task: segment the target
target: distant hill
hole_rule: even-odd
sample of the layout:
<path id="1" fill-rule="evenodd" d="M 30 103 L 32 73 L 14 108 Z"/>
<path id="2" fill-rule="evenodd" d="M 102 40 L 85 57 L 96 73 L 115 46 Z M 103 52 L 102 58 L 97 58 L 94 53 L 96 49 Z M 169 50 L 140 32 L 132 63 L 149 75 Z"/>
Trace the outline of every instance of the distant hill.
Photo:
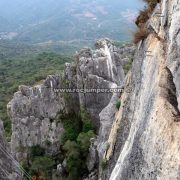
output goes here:
<path id="1" fill-rule="evenodd" d="M 10 31 L 14 30 L 12 29 L 16 27 L 16 26 L 13 22 L 7 21 L 9 20 L 1 16 L 0 17 L 0 33 L 3 32 Z"/>
<path id="2" fill-rule="evenodd" d="M 114 39 L 125 41 L 130 39 L 131 34 L 131 30 L 134 26 L 132 22 L 133 18 L 136 14 L 137 10 L 140 9 L 142 3 L 138 0 L 133 1 L 131 0 L 122 1 L 120 0 L 91 0 L 93 1 L 85 0 L 25 0 L 0 0 L 0 21 L 1 25 L 0 32 L 6 31 L 11 32 L 15 32 L 19 33 L 15 37 L 16 41 L 32 43 L 37 43 L 51 41 L 89 40 L 93 40 L 102 37 L 108 37 Z"/>
<path id="3" fill-rule="evenodd" d="M 96 42 L 92 41 L 78 41 L 80 42 L 74 41 L 59 41 L 55 42 L 51 41 L 45 43 L 31 44 L 25 43 L 9 40 L 0 40 L 0 61 L 2 60 L 16 58 L 16 59 L 20 58 L 25 57 L 25 58 L 29 56 L 45 52 L 49 52 L 50 53 L 52 52 L 64 55 L 72 56 L 77 51 L 85 46 L 85 45 L 89 47 Z"/>

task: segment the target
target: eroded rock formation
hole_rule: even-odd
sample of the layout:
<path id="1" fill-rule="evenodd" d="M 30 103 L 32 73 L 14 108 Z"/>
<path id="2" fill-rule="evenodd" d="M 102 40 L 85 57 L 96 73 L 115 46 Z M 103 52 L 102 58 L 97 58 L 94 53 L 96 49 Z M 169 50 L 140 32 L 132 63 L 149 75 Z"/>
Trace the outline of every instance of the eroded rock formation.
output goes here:
<path id="1" fill-rule="evenodd" d="M 2 121 L 0 119 L 0 179 L 3 180 L 21 180 L 22 178 L 20 174 L 20 172 L 18 162 L 15 162 L 15 161 L 12 156 L 10 150 L 10 148 L 8 144 L 5 139 L 4 134 L 4 130 Z"/>
<path id="2" fill-rule="evenodd" d="M 147 180 L 152 179 L 169 180 L 171 179 L 176 180 L 180 179 L 180 123 L 179 118 L 180 112 L 180 88 L 179 84 L 180 80 L 180 71 L 179 67 L 180 63 L 180 6 L 180 2 L 177 0 L 172 1 L 168 0 L 162 0 L 156 7 L 150 19 L 147 23 L 150 33 L 147 38 L 139 43 L 135 55 L 132 69 L 127 76 L 125 84 L 124 92 L 121 96 L 121 107 L 119 111 L 115 116 L 108 140 L 108 150 L 103 154 L 107 164 L 106 169 L 101 177 L 102 179 L 119 180 L 143 180 L 141 179 Z M 161 13 L 161 15 L 156 14 Z"/>
<path id="3" fill-rule="evenodd" d="M 15 93 L 13 98 L 8 105 L 8 112 L 12 122 L 11 150 L 14 157 L 20 162 L 27 158 L 28 152 L 28 147 L 39 145 L 45 148 L 49 154 L 54 155 L 60 152 L 60 140 L 64 132 L 63 124 L 59 121 L 57 121 L 57 116 L 67 114 L 72 112 L 78 114 L 81 107 L 85 108 L 90 113 L 92 121 L 98 133 L 99 127 L 101 130 L 99 142 L 95 139 L 97 145 L 93 144 L 90 150 L 89 159 L 87 163 L 92 178 L 97 178 L 97 172 L 93 171 L 97 166 L 98 160 L 97 147 L 98 143 L 104 144 L 105 138 L 107 141 L 107 135 L 103 136 L 103 131 L 109 132 L 111 127 L 114 113 L 117 111 L 116 107 L 116 103 L 119 97 L 119 93 L 101 92 L 97 94 L 97 89 L 104 89 L 108 90 L 114 88 L 119 88 L 123 86 L 125 75 L 123 68 L 124 65 L 131 62 L 134 51 L 134 47 L 130 45 L 120 48 L 116 48 L 109 39 L 102 39 L 97 41 L 95 50 L 85 48 L 75 55 L 75 61 L 70 64 L 66 62 L 63 76 L 53 75 L 49 75 L 45 81 L 41 84 L 36 85 L 32 87 L 24 86 L 19 86 L 19 91 Z M 75 90 L 74 92 L 70 93 L 59 91 L 66 88 L 67 89 Z M 61 164 L 57 164 L 57 172 L 61 172 L 63 168 Z M 87 93 L 80 91 L 85 89 L 88 90 L 95 90 L 95 92 Z M 103 153 L 105 145 L 101 149 L 99 144 L 99 147 Z M 102 111 L 105 108 L 106 106 L 106 110 Z M 93 161 L 91 157 L 95 159 Z"/>
<path id="4" fill-rule="evenodd" d="M 14 97 L 8 105 L 8 112 L 10 116 L 12 123 L 11 149 L 14 156 L 20 161 L 26 158 L 27 152 L 27 147 L 35 145 L 40 145 L 50 151 L 51 154 L 56 153 L 59 149 L 59 143 L 60 137 L 64 132 L 62 124 L 60 122 L 56 122 L 55 119 L 58 113 L 65 111 L 65 106 L 64 99 L 61 94 L 54 93 L 54 88 L 59 88 L 60 84 L 60 78 L 57 76 L 48 76 L 45 82 L 41 85 L 37 85 L 33 87 L 24 86 L 20 86 L 18 92 L 14 94 Z M 50 142 L 50 145 L 46 146 L 47 142 Z"/>
<path id="5" fill-rule="evenodd" d="M 81 50 L 76 56 L 76 66 L 74 63 L 70 64 L 66 63 L 65 75 L 66 73 L 66 78 L 70 83 L 72 88 L 85 89 L 90 90 L 119 88 L 123 85 L 125 74 L 123 69 L 123 65 L 128 63 L 131 61 L 134 51 L 133 45 L 121 48 L 116 48 L 109 39 L 101 39 L 96 42 L 96 49 L 94 50 L 87 48 Z M 79 105 L 85 107 L 90 113 L 92 117 L 93 122 L 97 129 L 99 129 L 100 122 L 99 119 L 99 114 L 105 106 L 109 103 L 113 93 L 101 93 L 103 92 L 97 93 L 97 92 L 85 93 L 77 93 L 79 101 Z"/>
<path id="6" fill-rule="evenodd" d="M 53 76 L 49 76 L 43 85 L 31 87 L 21 86 L 19 92 L 15 93 L 13 100 L 8 104 L 8 109 L 12 122 L 13 131 L 11 145 L 13 154 L 18 160 L 25 156 L 24 152 L 18 152 L 16 147 L 26 147 L 35 144 L 39 144 L 45 146 L 45 140 L 51 141 L 50 151 L 58 152 L 58 141 L 64 130 L 61 122 L 56 123 L 56 116 L 60 113 L 67 113 L 72 110 L 78 114 L 80 107 L 85 107 L 90 113 L 94 124 L 98 133 L 98 137 L 91 140 L 90 152 L 88 157 L 87 166 L 90 172 L 89 176 L 85 179 L 94 179 L 111 180 L 147 180 L 151 179 L 168 180 L 176 180 L 180 179 L 180 67 L 180 4 L 179 0 L 162 0 L 157 5 L 146 25 L 147 28 L 150 33 L 147 38 L 139 42 L 134 57 L 131 71 L 125 76 L 123 66 L 132 58 L 134 51 L 133 47 L 116 48 L 109 39 L 105 39 L 97 41 L 95 50 L 87 48 L 80 51 L 76 56 L 76 61 L 70 64 L 65 64 L 65 70 L 64 77 Z M 87 93 L 77 92 L 69 93 L 70 103 L 68 104 L 65 96 L 61 93 L 55 93 L 53 89 L 59 89 L 64 87 L 72 89 L 96 89 L 122 88 L 122 93 Z M 116 104 L 119 99 L 121 103 L 118 111 Z M 62 164 L 58 164 L 58 171 L 62 171 Z"/>

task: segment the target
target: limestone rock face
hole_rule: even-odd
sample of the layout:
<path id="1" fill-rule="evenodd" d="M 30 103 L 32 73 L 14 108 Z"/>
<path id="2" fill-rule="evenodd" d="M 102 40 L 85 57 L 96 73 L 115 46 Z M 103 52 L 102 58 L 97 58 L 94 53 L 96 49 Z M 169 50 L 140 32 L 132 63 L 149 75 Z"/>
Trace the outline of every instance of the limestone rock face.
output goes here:
<path id="1" fill-rule="evenodd" d="M 64 132 L 63 125 L 56 120 L 57 115 L 64 114 L 71 112 L 79 114 L 81 107 L 85 108 L 90 114 L 94 125 L 99 132 L 99 137 L 91 144 L 89 156 L 87 164 L 89 171 L 91 172 L 89 177 L 92 179 L 97 178 L 97 167 L 100 154 L 102 155 L 105 150 L 108 137 L 107 135 L 112 127 L 113 115 L 117 112 L 116 103 L 119 97 L 119 92 L 116 93 L 110 92 L 110 89 L 123 87 L 125 75 L 123 67 L 131 61 L 135 49 L 132 45 L 124 46 L 119 48 L 115 47 L 109 39 L 101 39 L 97 41 L 95 50 L 85 48 L 75 55 L 75 62 L 65 64 L 65 70 L 63 76 L 52 75 L 47 77 L 43 84 L 36 85 L 32 87 L 24 86 L 19 86 L 19 91 L 15 93 L 13 98 L 8 105 L 8 112 L 12 122 L 11 150 L 14 157 L 20 162 L 27 158 L 27 147 L 30 147 L 34 145 L 39 145 L 45 148 L 47 152 L 53 155 L 59 153 L 60 142 L 60 138 Z M 59 92 L 57 91 L 63 88 L 74 90 L 73 92 Z M 57 172 L 60 174 L 61 168 L 59 164 Z"/>
<path id="2" fill-rule="evenodd" d="M 76 61 L 70 64 L 66 62 L 64 80 L 68 88 L 75 89 L 74 93 L 69 93 L 71 108 L 77 113 L 82 106 L 90 112 L 93 123 L 99 132 L 97 137 L 91 145 L 87 165 L 89 169 L 90 173 L 86 180 L 93 180 L 97 179 L 98 173 L 97 171 L 98 161 L 105 160 L 105 169 L 100 168 L 99 179 L 104 180 L 180 180 L 180 4 L 179 0 L 163 0 L 157 5 L 150 19 L 147 23 L 147 28 L 151 31 L 147 38 L 139 43 L 133 59 L 133 63 L 131 71 L 125 76 L 123 66 L 127 64 L 132 57 L 134 53 L 133 47 L 116 48 L 109 39 L 101 39 L 97 41 L 95 50 L 85 48 L 76 54 Z M 34 144 L 39 144 L 46 147 L 46 141 L 51 142 L 50 149 L 51 153 L 58 151 L 58 141 L 63 132 L 62 124 L 54 121 L 58 113 L 67 111 L 64 97 L 59 93 L 55 93 L 52 89 L 57 89 L 62 87 L 61 77 L 55 76 L 49 76 L 43 84 L 32 87 L 22 86 L 8 105 L 8 109 L 12 122 L 12 135 L 11 146 L 13 155 L 19 160 L 27 155 L 23 147 L 31 146 Z M 110 89 L 113 88 L 123 88 L 122 93 L 97 93 L 97 89 Z M 59 174 L 62 172 L 66 159 L 63 164 L 58 165 Z M 118 100 L 122 102 L 119 110 L 115 107 Z M 96 92 L 87 93 L 80 91 L 85 89 L 88 90 L 95 90 Z M 4 142 L 0 135 L 0 144 Z M 3 164 L 5 172 L 9 172 Z M 162 16 L 157 16 L 160 12 Z M 10 165 L 8 162 L 8 169 Z"/>
<path id="3" fill-rule="evenodd" d="M 97 171 L 94 171 L 90 173 L 88 177 L 83 179 L 84 180 L 97 180 L 98 179 L 98 175 Z"/>
<path id="4" fill-rule="evenodd" d="M 132 46 L 125 48 L 116 48 L 109 39 L 100 39 L 95 43 L 96 49 L 94 50 L 87 48 L 81 50 L 76 56 L 76 65 L 72 64 L 66 64 L 65 72 L 67 79 L 72 83 L 73 81 L 73 87 L 81 90 L 84 89 L 91 90 L 95 90 L 95 92 L 87 93 L 78 92 L 77 94 L 79 101 L 79 105 L 85 107 L 90 113 L 92 117 L 93 122 L 96 128 L 98 129 L 100 125 L 99 114 L 103 108 L 107 106 L 111 98 L 113 93 L 103 93 L 101 92 L 97 93 L 97 89 L 106 89 L 108 90 L 113 88 L 117 88 L 122 86 L 125 76 L 123 68 L 123 65 L 131 61 L 127 58 L 130 56 L 131 57 L 134 52 L 134 48 Z"/>
<path id="5" fill-rule="evenodd" d="M 70 64 L 66 62 L 65 69 L 65 76 L 66 80 L 68 80 L 70 88 L 75 88 L 79 90 L 85 89 L 90 90 L 107 89 L 107 90 L 115 88 L 121 89 L 124 83 L 125 75 L 123 67 L 127 64 L 130 63 L 133 57 L 135 49 L 133 45 L 128 45 L 117 48 L 109 39 L 99 39 L 95 45 L 96 49 L 94 50 L 87 48 L 82 49 L 76 56 L 76 62 Z M 97 129 L 98 134 L 98 138 L 91 145 L 89 151 L 89 155 L 87 161 L 87 166 L 90 172 L 92 172 L 87 179 L 97 179 L 97 173 L 93 174 L 97 170 L 98 162 L 102 160 L 103 154 L 107 147 L 107 141 L 109 132 L 111 128 L 115 113 L 117 112 L 116 104 L 119 98 L 120 92 L 115 93 L 111 93 L 95 92 L 87 93 L 78 92 L 70 94 L 72 96 L 77 105 L 77 99 L 79 103 L 79 107 L 85 107 L 91 115 L 93 123 Z"/>
<path id="6" fill-rule="evenodd" d="M 99 161 L 97 150 L 97 142 L 95 138 L 93 139 L 91 139 L 91 144 L 89 150 L 89 154 L 87 160 L 87 165 L 89 172 L 91 172 L 95 169 L 97 169 L 97 165 Z"/>
<path id="7" fill-rule="evenodd" d="M 59 87 L 60 81 L 60 77 L 56 76 L 49 76 L 44 83 L 45 84 L 33 86 L 35 87 L 20 86 L 18 92 L 14 94 L 14 97 L 8 105 L 8 112 L 11 118 L 12 122 L 12 126 L 11 149 L 14 156 L 20 161 L 26 157 L 26 151 L 24 151 L 24 148 L 34 145 L 38 144 L 50 150 L 50 153 L 55 153 L 59 150 L 58 142 L 59 144 L 60 137 L 64 131 L 61 123 L 56 123 L 55 119 L 58 113 L 65 111 L 65 105 L 63 97 L 59 94 L 55 93 L 53 89 Z"/>
<path id="8" fill-rule="evenodd" d="M 162 17 L 157 17 L 154 12 L 149 22 L 149 26 L 152 31 L 147 38 L 147 39 L 139 43 L 138 48 L 135 54 L 132 70 L 127 76 L 125 84 L 124 91 L 121 96 L 121 107 L 115 115 L 108 139 L 109 146 L 104 154 L 104 157 L 107 161 L 107 166 L 102 176 L 102 179 L 119 180 L 147 180 L 151 179 L 168 180 L 176 180 L 180 179 L 180 95 L 180 42 L 180 2 L 177 0 L 172 1 L 168 0 L 163 0 L 156 7 L 155 12 L 160 10 L 162 14 Z"/>
<path id="9" fill-rule="evenodd" d="M 98 143 L 97 148 L 100 160 L 100 162 L 103 158 L 103 156 L 109 145 L 108 144 L 107 139 L 108 141 L 108 136 L 110 132 L 114 118 L 115 115 L 117 111 L 116 104 L 118 101 L 120 93 L 114 93 L 108 105 L 101 111 L 99 115 L 100 115 L 100 127 L 98 135 Z"/>
<path id="10" fill-rule="evenodd" d="M 0 121 L 0 179 L 3 180 L 20 180 L 23 178 L 20 176 L 20 172 L 17 166 L 16 167 L 16 163 L 12 160 L 12 156 L 10 152 L 10 149 L 7 143 L 3 134 L 4 133 L 3 124 L 1 120 Z"/>
<path id="11" fill-rule="evenodd" d="M 120 85 L 118 87 L 120 91 L 116 92 L 114 92 L 106 107 L 105 106 L 99 114 L 100 120 L 100 125 L 98 133 L 97 143 L 97 147 L 99 159 L 99 163 L 100 162 L 103 160 L 103 156 L 107 149 L 109 145 L 108 140 L 107 142 L 108 138 L 114 119 L 115 115 L 116 114 L 118 110 L 116 106 L 117 102 L 120 101 L 120 96 L 123 91 L 124 87 L 124 83 L 126 80 L 126 78 L 124 78 L 124 79 Z M 114 47 L 114 51 L 116 52 L 116 56 L 120 59 L 118 63 L 122 65 L 123 67 L 127 64 L 133 59 L 135 50 L 134 46 L 130 45 L 127 45 L 120 48 L 118 48 Z"/>

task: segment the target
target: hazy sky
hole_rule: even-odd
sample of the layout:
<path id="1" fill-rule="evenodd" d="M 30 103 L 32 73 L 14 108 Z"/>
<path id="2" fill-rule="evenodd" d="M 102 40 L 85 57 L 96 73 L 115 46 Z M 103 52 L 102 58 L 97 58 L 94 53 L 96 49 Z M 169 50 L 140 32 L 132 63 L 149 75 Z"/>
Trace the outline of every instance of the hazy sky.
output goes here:
<path id="1" fill-rule="evenodd" d="M 96 0 L 92 1 L 94 0 L 88 1 L 90 0 L 0 0 L 0 14 L 1 16 L 10 17 L 15 15 L 25 13 L 38 11 L 38 10 L 45 13 L 44 11 L 46 10 L 48 14 L 49 9 L 55 9 L 59 8 L 60 10 L 63 8 L 69 9 L 73 6 L 71 5 L 82 4 L 87 4 L 88 2 L 101 4 L 107 6 L 111 6 L 115 9 L 119 8 L 120 9 L 132 8 L 135 9 L 140 9 L 142 5 L 142 0 Z"/>
<path id="2" fill-rule="evenodd" d="M 143 4 L 143 0 L 75 0 L 0 0 L 0 32 L 18 32 L 19 37 L 25 40 L 30 38 L 35 39 L 38 41 L 52 39 L 63 39 L 86 38 L 98 36 L 103 35 L 107 36 L 112 34 L 112 38 L 116 38 L 118 33 L 121 34 L 131 28 L 128 23 L 132 23 L 133 25 L 132 19 L 137 15 L 138 10 L 142 9 Z M 83 34 L 83 37 L 79 36 Z M 67 35 L 67 37 L 63 36 Z"/>

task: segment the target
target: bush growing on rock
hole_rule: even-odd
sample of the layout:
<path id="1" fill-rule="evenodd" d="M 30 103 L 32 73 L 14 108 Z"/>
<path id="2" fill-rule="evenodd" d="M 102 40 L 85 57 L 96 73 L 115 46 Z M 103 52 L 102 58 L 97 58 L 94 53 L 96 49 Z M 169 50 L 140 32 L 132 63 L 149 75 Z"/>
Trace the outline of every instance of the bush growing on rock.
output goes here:
<path id="1" fill-rule="evenodd" d="M 74 141 L 72 141 L 68 140 L 63 147 L 63 148 L 66 152 L 66 156 L 67 164 L 66 168 L 68 172 L 68 179 L 72 179 L 73 180 L 73 176 L 77 178 L 77 179 L 83 175 L 83 174 L 87 172 L 87 170 L 84 159 L 82 158 L 80 148 L 78 144 Z"/>
<path id="2" fill-rule="evenodd" d="M 54 164 L 55 166 L 55 161 L 50 158 L 50 157 L 45 156 L 43 157 L 36 157 L 32 162 L 32 166 L 31 164 L 30 170 L 31 174 L 37 175 L 39 178 L 39 180 L 41 176 L 44 179 L 48 179 L 48 176 L 50 179 L 51 175 L 51 172 L 53 168 Z"/>
<path id="3" fill-rule="evenodd" d="M 60 118 L 60 119 L 63 124 L 64 129 L 65 131 L 62 137 L 61 138 L 61 144 L 63 145 L 68 140 L 75 141 L 78 136 L 78 135 L 81 131 L 81 122 L 80 118 L 75 115 L 76 114 L 70 114 L 72 115 L 68 115 L 61 117 Z"/>
<path id="4" fill-rule="evenodd" d="M 47 140 L 45 140 L 45 144 L 46 146 L 50 146 L 52 144 L 51 141 Z"/>
<path id="5" fill-rule="evenodd" d="M 87 132 L 94 129 L 94 127 L 93 127 L 90 114 L 82 107 L 81 108 L 81 118 L 83 125 L 83 129 L 82 130 L 83 132 Z"/>
<path id="6" fill-rule="evenodd" d="M 152 11 L 153 11 L 157 4 L 158 2 L 159 4 L 161 0 L 144 0 L 144 3 L 145 1 L 148 5 L 148 8 Z"/>
<path id="7" fill-rule="evenodd" d="M 144 9 L 145 10 L 141 10 L 139 13 L 139 16 L 137 18 L 135 22 L 138 27 L 144 27 L 146 22 L 147 22 L 150 17 L 150 10 L 148 9 Z"/>
<path id="8" fill-rule="evenodd" d="M 73 180 L 73 177 L 80 178 L 84 175 L 88 173 L 88 171 L 86 165 L 86 160 L 89 150 L 90 143 L 90 139 L 95 136 L 94 132 L 92 130 L 85 133 L 86 132 L 81 132 L 78 136 L 76 141 L 71 141 L 69 140 L 64 144 L 63 149 L 65 152 L 65 156 L 67 161 L 67 165 L 68 179 L 72 179 Z"/>
<path id="9" fill-rule="evenodd" d="M 140 11 L 140 12 L 135 22 L 136 24 L 139 28 L 134 34 L 133 37 L 133 42 L 136 44 L 142 40 L 144 40 L 149 34 L 148 29 L 147 31 L 146 23 L 149 19 L 153 11 L 156 6 L 161 0 L 142 0 L 147 3 L 147 7 L 144 10 Z"/>
<path id="10" fill-rule="evenodd" d="M 87 153 L 88 154 L 90 143 L 90 139 L 94 137 L 95 135 L 93 131 L 91 130 L 86 133 L 84 132 L 80 133 L 77 139 L 77 144 L 78 142 L 81 151 L 84 156 L 86 157 Z"/>
<path id="11" fill-rule="evenodd" d="M 100 164 L 100 165 L 103 171 L 104 170 L 105 170 L 107 166 L 107 160 L 105 159 L 103 159 Z"/>
<path id="12" fill-rule="evenodd" d="M 146 39 L 149 34 L 148 30 L 146 29 L 148 28 L 142 28 L 138 29 L 138 31 L 134 33 L 133 43 L 134 42 L 136 44 L 140 42 L 142 40 Z"/>
<path id="13" fill-rule="evenodd" d="M 32 176 L 36 175 L 38 179 L 51 179 L 52 173 L 53 168 L 55 168 L 55 162 L 52 157 L 46 155 L 45 151 L 44 147 L 43 149 L 40 145 L 35 145 L 31 147 L 29 147 L 28 152 L 27 160 L 22 160 L 21 164 L 24 169 Z"/>
<path id="14" fill-rule="evenodd" d="M 123 65 L 123 69 L 125 73 L 126 75 L 131 68 L 132 66 L 133 59 L 129 59 L 129 62 L 128 63 Z"/>
<path id="15" fill-rule="evenodd" d="M 119 110 L 121 105 L 121 101 L 119 99 L 116 104 L 116 108 Z"/>
<path id="16" fill-rule="evenodd" d="M 83 108 L 81 108 L 80 115 L 80 117 L 78 117 L 74 114 L 70 119 L 69 116 L 63 118 L 62 122 L 65 130 L 65 132 L 62 139 L 61 140 L 63 146 L 62 148 L 64 152 L 64 159 L 65 157 L 67 163 L 66 170 L 68 174 L 68 179 L 73 179 L 75 176 L 77 180 L 78 179 L 82 179 L 82 177 L 88 173 L 88 170 L 86 165 L 86 161 L 89 150 L 90 143 L 90 139 L 94 137 L 95 135 L 93 126 L 91 122 L 91 118 L 89 113 Z"/>
<path id="17" fill-rule="evenodd" d="M 33 158 L 39 156 L 44 156 L 45 154 L 45 149 L 43 148 L 39 145 L 34 145 L 36 146 L 29 147 L 29 153 L 31 158 Z"/>

